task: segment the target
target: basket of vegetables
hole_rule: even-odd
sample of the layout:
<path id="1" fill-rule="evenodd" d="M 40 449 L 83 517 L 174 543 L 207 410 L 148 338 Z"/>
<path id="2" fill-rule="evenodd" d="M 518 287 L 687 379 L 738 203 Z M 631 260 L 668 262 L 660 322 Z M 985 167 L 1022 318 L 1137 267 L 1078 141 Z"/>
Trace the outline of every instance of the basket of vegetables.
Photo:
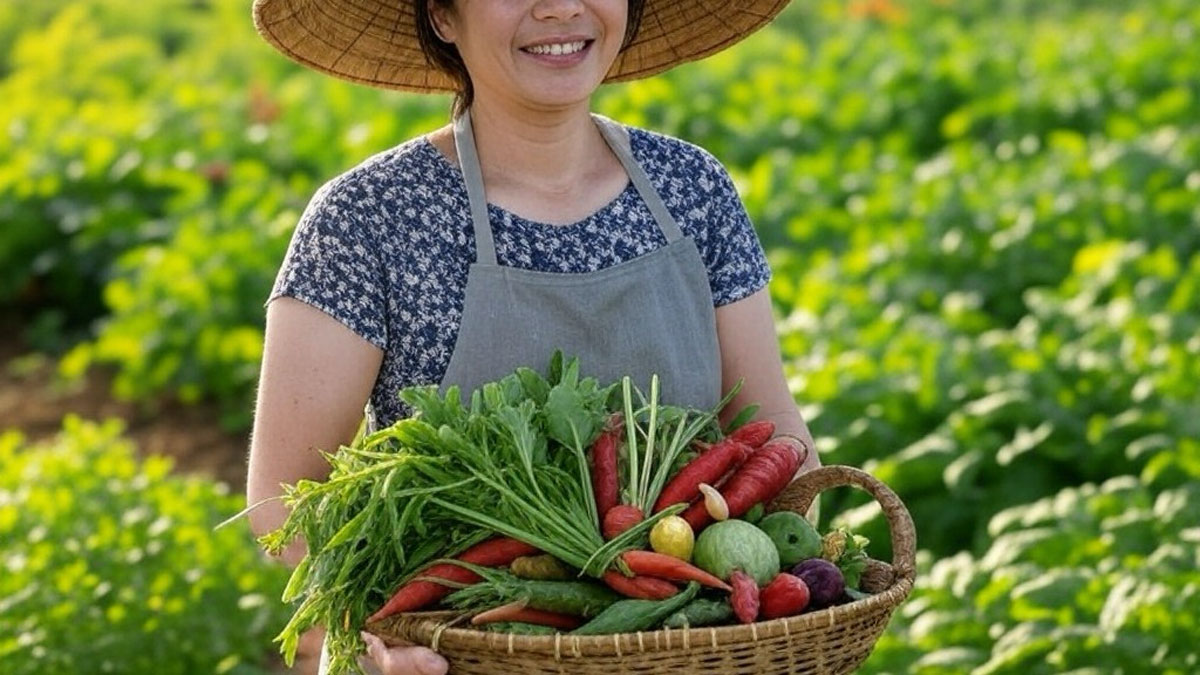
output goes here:
<path id="1" fill-rule="evenodd" d="M 915 530 L 910 516 L 895 492 L 865 472 L 844 465 L 818 468 L 791 481 L 807 449 L 773 436 L 774 427 L 747 408 L 723 428 L 716 420 L 736 389 L 710 411 L 675 407 L 659 402 L 656 377 L 647 397 L 627 379 L 607 386 L 579 375 L 578 362 L 555 354 L 546 377 L 527 368 L 475 390 L 465 406 L 453 388 L 443 396 L 427 387 L 401 393 L 417 414 L 326 456 L 333 466 L 326 482 L 304 481 L 286 488 L 283 498 L 293 508 L 284 526 L 260 540 L 273 553 L 303 534 L 310 550 L 289 581 L 283 599 L 299 604 L 279 639 L 288 662 L 304 629 L 324 624 L 332 674 L 357 671 L 363 629 L 391 644 L 417 643 L 431 647 L 450 660 L 452 672 L 494 675 L 510 673 L 844 673 L 863 662 L 915 580 Z M 841 528 L 820 535 L 803 515 L 822 491 L 848 485 L 863 489 L 879 502 L 890 527 L 894 560 L 889 564 L 868 558 L 865 539 Z"/>

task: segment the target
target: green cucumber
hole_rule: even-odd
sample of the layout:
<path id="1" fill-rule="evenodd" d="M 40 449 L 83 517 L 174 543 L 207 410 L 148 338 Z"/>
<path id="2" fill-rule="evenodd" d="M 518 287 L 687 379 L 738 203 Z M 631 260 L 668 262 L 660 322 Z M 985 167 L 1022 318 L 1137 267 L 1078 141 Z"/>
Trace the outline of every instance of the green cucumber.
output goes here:
<path id="1" fill-rule="evenodd" d="M 570 632 L 579 635 L 594 635 L 642 631 L 656 626 L 668 616 L 677 611 L 694 599 L 699 590 L 699 583 L 690 581 L 688 586 L 680 592 L 663 600 L 650 600 L 632 599 L 619 601 L 613 604 L 587 623 Z"/>
<path id="2" fill-rule="evenodd" d="M 681 609 L 671 614 L 664 620 L 663 625 L 672 628 L 684 628 L 706 626 L 720 624 L 732 618 L 734 614 L 732 607 L 727 599 L 696 598 Z"/>

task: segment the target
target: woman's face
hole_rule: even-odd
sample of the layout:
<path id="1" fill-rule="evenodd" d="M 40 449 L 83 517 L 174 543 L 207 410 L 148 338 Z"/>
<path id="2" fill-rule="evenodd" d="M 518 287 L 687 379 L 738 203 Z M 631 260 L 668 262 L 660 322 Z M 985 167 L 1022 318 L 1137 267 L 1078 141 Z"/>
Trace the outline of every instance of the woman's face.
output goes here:
<path id="1" fill-rule="evenodd" d="M 476 97 L 507 98 L 531 107 L 557 107 L 586 101 L 603 80 L 619 52 L 626 30 L 628 0 L 456 0 L 449 12 L 432 3 L 433 20 L 438 32 L 457 47 L 470 75 Z"/>

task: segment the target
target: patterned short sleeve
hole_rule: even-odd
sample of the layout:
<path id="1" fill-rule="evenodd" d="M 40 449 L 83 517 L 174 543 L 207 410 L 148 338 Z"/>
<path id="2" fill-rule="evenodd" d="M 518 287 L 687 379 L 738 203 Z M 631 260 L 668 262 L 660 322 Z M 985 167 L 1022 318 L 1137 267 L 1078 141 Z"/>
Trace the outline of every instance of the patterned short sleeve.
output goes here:
<path id="1" fill-rule="evenodd" d="M 771 278 L 771 271 L 760 241 L 731 178 L 722 164 L 708 152 L 701 151 L 703 162 L 701 181 L 710 188 L 712 203 L 708 211 L 707 231 L 702 252 L 709 274 L 714 306 L 720 306 L 746 298 L 766 286 Z"/>
<path id="2" fill-rule="evenodd" d="M 282 296 L 292 297 L 325 312 L 357 334 L 381 349 L 387 349 L 387 283 L 370 228 L 373 219 L 368 210 L 374 202 L 364 191 L 363 186 L 343 176 L 325 184 L 314 194 L 299 221 L 267 302 Z"/>

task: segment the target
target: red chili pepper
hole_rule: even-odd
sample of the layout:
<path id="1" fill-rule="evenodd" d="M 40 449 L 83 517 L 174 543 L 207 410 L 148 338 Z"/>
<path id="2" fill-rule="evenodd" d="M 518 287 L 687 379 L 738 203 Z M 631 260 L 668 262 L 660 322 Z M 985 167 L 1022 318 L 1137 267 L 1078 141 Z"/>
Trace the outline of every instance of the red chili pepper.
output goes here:
<path id="1" fill-rule="evenodd" d="M 368 618 L 369 623 L 396 613 L 415 610 L 426 606 L 440 599 L 451 592 L 454 588 L 422 579 L 415 579 L 400 587 L 379 610 Z M 508 537 L 498 537 L 479 543 L 457 556 L 458 560 L 483 566 L 496 567 L 508 565 L 518 557 L 539 553 L 538 549 L 528 544 Z M 479 576 L 464 567 L 450 563 L 441 563 L 432 566 L 417 576 L 424 577 L 434 577 L 461 584 L 473 584 L 482 580 Z"/>
<path id="2" fill-rule="evenodd" d="M 689 503 L 698 496 L 700 483 L 714 484 L 730 469 L 746 460 L 752 451 L 749 446 L 735 439 L 731 436 L 715 444 L 683 467 L 662 490 L 652 512 L 657 512 L 677 503 Z"/>
<path id="3" fill-rule="evenodd" d="M 675 585 L 666 580 L 647 576 L 641 576 L 627 577 L 616 571 L 610 570 L 604 573 L 603 580 L 612 589 L 625 596 L 640 599 L 659 600 L 671 597 L 676 594 L 679 590 Z"/>
<path id="4" fill-rule="evenodd" d="M 631 550 L 622 554 L 623 560 L 635 574 L 681 582 L 696 581 L 702 585 L 727 591 L 731 590 L 730 586 L 715 576 L 697 567 L 675 557 L 651 551 Z"/>

